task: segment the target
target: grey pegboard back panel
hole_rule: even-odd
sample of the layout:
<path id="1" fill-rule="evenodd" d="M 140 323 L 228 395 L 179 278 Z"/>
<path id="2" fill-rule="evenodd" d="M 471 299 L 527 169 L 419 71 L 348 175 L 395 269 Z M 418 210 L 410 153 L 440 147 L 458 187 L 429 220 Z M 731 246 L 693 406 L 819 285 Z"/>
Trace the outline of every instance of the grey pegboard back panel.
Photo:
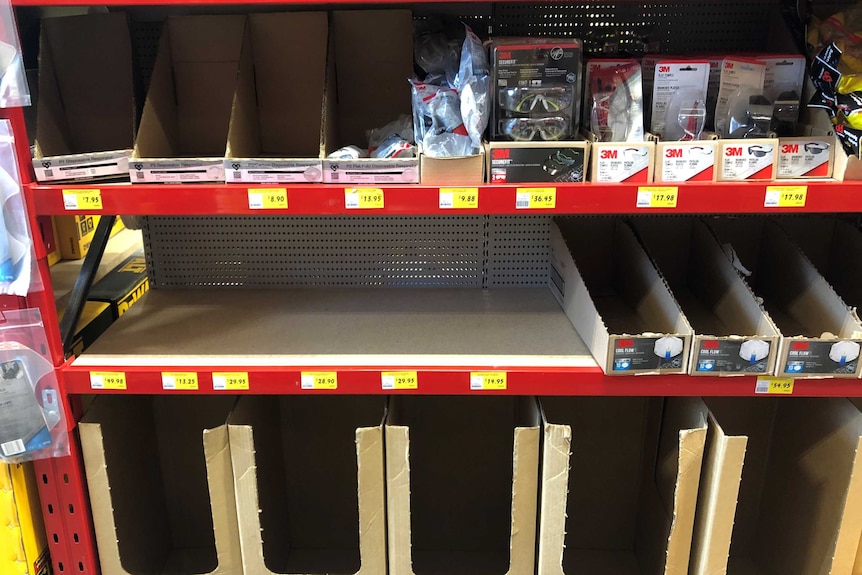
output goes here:
<path id="1" fill-rule="evenodd" d="M 551 218 L 547 216 L 490 216 L 487 225 L 487 248 L 486 287 L 534 287 L 547 285 L 549 272 Z"/>

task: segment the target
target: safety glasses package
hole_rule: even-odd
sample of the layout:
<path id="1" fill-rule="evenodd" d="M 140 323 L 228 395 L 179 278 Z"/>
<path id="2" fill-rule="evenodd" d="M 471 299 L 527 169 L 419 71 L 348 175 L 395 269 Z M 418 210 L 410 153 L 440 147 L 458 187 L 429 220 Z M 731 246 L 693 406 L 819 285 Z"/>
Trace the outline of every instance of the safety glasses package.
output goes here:
<path id="1" fill-rule="evenodd" d="M 709 76 L 709 63 L 705 61 L 661 61 L 657 64 L 653 88 L 651 123 L 651 131 L 668 141 L 688 141 L 700 139 L 706 123 L 706 100 Z"/>
<path id="2" fill-rule="evenodd" d="M 771 101 L 764 96 L 765 62 L 748 58 L 726 58 L 722 63 L 720 84 L 715 113 L 715 129 L 723 137 L 737 138 L 766 137 L 770 129 L 773 109 Z"/>
<path id="3" fill-rule="evenodd" d="M 67 428 L 59 390 L 52 364 L 40 351 L 47 350 L 47 339 L 38 309 L 0 311 L 0 462 L 13 463 L 69 455 Z"/>
<path id="4" fill-rule="evenodd" d="M 535 140 L 553 141 L 572 139 L 579 131 L 579 115 L 582 47 L 580 40 L 570 39 L 560 40 L 540 38 L 503 38 L 494 40 L 491 51 L 494 79 L 492 94 L 494 99 L 491 135 L 494 140 L 528 141 Z"/>
<path id="5" fill-rule="evenodd" d="M 636 60 L 611 60 L 609 61 L 592 61 L 588 62 L 585 86 L 585 99 L 589 117 L 589 129 L 598 142 L 640 142 L 644 141 L 643 114 L 643 95 L 641 66 Z"/>

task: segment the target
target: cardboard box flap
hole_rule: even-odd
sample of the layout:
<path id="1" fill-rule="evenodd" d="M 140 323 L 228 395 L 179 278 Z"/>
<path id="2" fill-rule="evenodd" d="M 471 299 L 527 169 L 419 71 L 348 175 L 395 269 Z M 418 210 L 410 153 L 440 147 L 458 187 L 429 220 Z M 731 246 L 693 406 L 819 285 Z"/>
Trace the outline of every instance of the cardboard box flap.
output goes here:
<path id="1" fill-rule="evenodd" d="M 133 154 L 135 158 L 174 157 L 179 155 L 176 94 L 171 54 L 171 45 L 170 36 L 167 32 L 170 20 L 163 27 L 160 40 L 136 140 Z"/>

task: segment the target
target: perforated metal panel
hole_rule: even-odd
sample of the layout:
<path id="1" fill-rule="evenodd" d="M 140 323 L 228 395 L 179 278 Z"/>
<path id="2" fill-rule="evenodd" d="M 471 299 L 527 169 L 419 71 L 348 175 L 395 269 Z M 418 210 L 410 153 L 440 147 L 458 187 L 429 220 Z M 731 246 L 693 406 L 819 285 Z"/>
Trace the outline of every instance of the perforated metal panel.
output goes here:
<path id="1" fill-rule="evenodd" d="M 487 235 L 487 256 L 486 287 L 545 286 L 548 281 L 550 252 L 550 217 L 542 216 L 496 216 L 488 218 Z"/>

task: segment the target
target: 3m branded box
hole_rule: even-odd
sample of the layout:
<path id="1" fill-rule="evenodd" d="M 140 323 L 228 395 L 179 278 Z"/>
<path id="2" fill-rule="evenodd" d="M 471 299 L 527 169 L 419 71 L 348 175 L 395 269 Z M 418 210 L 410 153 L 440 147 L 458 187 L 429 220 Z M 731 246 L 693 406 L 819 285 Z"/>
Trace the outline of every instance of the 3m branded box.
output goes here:
<path id="1" fill-rule="evenodd" d="M 235 401 L 234 397 L 214 396 L 179 397 L 114 395 L 97 397 L 78 426 L 102 573 L 117 575 L 243 575 L 231 460 L 226 421 Z"/>
<path id="2" fill-rule="evenodd" d="M 656 162 L 654 173 L 654 178 L 656 182 L 714 181 L 716 177 L 716 142 L 711 140 L 705 141 L 673 142 L 661 142 L 657 143 Z"/>
<path id="3" fill-rule="evenodd" d="M 625 182 L 630 183 L 647 183 L 653 180 L 654 159 L 656 150 L 654 142 L 593 142 L 590 178 L 590 182 L 605 183 Z"/>
<path id="4" fill-rule="evenodd" d="M 640 244 L 629 226 L 613 218 L 559 218 L 551 230 L 551 271 L 550 288 L 603 371 L 610 375 L 687 373 L 690 350 L 693 334 L 692 329 L 665 282 Z"/>
<path id="5" fill-rule="evenodd" d="M 488 183 L 512 183 L 585 182 L 590 146 L 587 141 L 560 141 L 550 142 L 532 141 L 530 142 L 492 142 L 488 144 Z"/>
<path id="6" fill-rule="evenodd" d="M 5 575 L 51 575 L 53 571 L 48 550 L 46 534 L 34 471 L 32 463 L 18 463 L 16 464 L 0 464 L 0 519 L 4 528 L 0 532 L 0 571 Z"/>
<path id="7" fill-rule="evenodd" d="M 389 574 L 394 575 L 444 573 L 456 566 L 465 572 L 493 575 L 533 575 L 535 566 L 537 499 L 540 417 L 535 399 L 510 397 L 468 397 L 392 396 L 385 429 L 389 551 Z"/>
<path id="8" fill-rule="evenodd" d="M 114 320 L 121 316 L 149 290 L 149 280 L 146 262 L 143 252 L 139 251 L 122 262 L 93 285 L 88 295 L 88 300 L 108 303 L 111 308 Z"/>
<path id="9" fill-rule="evenodd" d="M 714 235 L 704 223 L 694 219 L 641 218 L 632 220 L 633 225 L 665 278 L 695 333 L 689 372 L 693 375 L 735 375 L 770 374 L 774 372 L 780 341 L 780 332 L 726 257 Z"/>
<path id="10" fill-rule="evenodd" d="M 764 307 L 781 332 L 782 342 L 776 374 L 795 378 L 818 377 L 858 377 L 860 372 L 859 354 L 862 347 L 862 325 L 855 311 L 848 308 L 830 285 L 796 246 L 791 238 L 775 224 L 756 218 L 716 219 L 711 223 L 721 241 L 727 243 L 740 272 L 749 277 L 748 282 L 756 294 L 763 299 Z"/>
<path id="11" fill-rule="evenodd" d="M 379 397 L 288 397 L 247 396 L 240 399 L 228 423 L 234 476 L 236 480 L 237 508 L 242 540 L 244 573 L 291 574 L 358 573 L 364 575 L 386 575 L 386 543 L 383 429 L 384 403 Z"/>
<path id="12" fill-rule="evenodd" d="M 778 160 L 779 140 L 772 138 L 754 138 L 752 139 L 724 139 L 718 140 L 718 156 L 717 181 L 770 181 L 775 179 Z"/>
<path id="13" fill-rule="evenodd" d="M 120 178 L 124 180 L 128 177 L 128 164 L 135 138 L 136 108 L 134 94 L 132 54 L 128 20 L 123 12 L 42 19 L 39 60 L 39 93 L 33 166 L 37 180 L 43 182 Z"/>
<path id="14" fill-rule="evenodd" d="M 538 575 L 617 574 L 621 575 L 658 574 L 687 574 L 706 434 L 706 408 L 700 399 L 680 398 L 657 399 L 647 398 L 554 397 L 542 399 L 544 434 L 542 462 Z"/>
<path id="15" fill-rule="evenodd" d="M 841 398 L 795 399 L 713 398 L 706 401 L 711 413 L 709 435 L 698 504 L 690 574 L 695 575 L 726 573 L 730 575 L 805 574 L 851 575 L 862 527 L 862 416 L 849 400 Z"/>
<path id="16" fill-rule="evenodd" d="M 777 173 L 777 179 L 822 178 L 831 178 L 836 150 L 838 143 L 834 136 L 809 136 L 807 137 L 785 137 L 779 138 Z"/>

